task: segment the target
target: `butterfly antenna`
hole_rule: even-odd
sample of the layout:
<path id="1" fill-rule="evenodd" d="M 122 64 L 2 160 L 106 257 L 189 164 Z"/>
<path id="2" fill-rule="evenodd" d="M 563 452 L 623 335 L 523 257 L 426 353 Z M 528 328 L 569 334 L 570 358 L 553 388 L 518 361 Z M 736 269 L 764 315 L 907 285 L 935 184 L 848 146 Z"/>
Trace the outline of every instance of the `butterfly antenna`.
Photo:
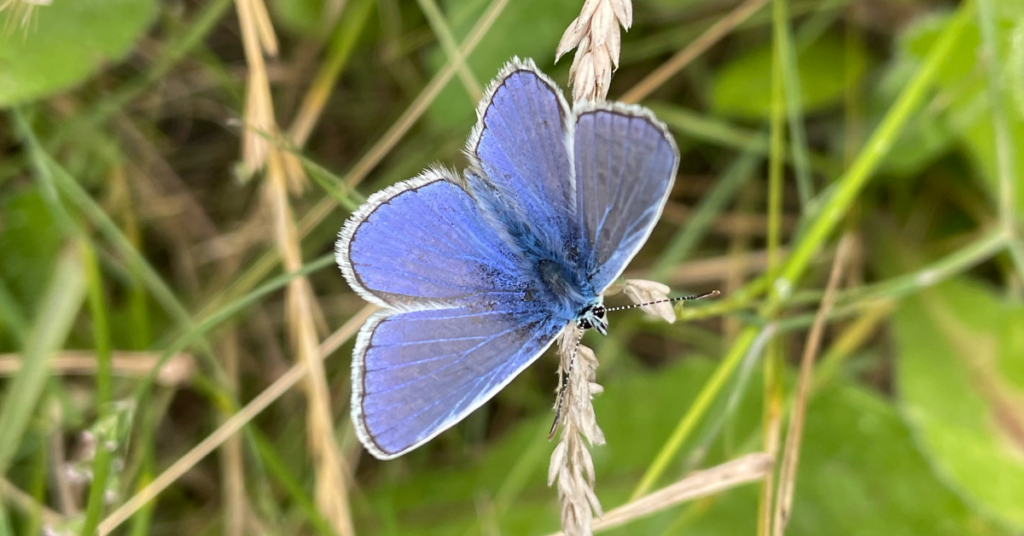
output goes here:
<path id="1" fill-rule="evenodd" d="M 686 296 L 659 300 L 645 303 L 606 308 L 607 313 L 608 312 L 631 309 L 651 305 L 663 303 L 672 303 L 682 301 L 700 300 L 700 299 L 716 297 L 722 294 L 717 289 L 703 294 Z"/>
<path id="2" fill-rule="evenodd" d="M 565 394 L 569 384 L 570 378 L 575 366 L 578 351 L 584 331 L 580 329 L 570 359 L 568 369 L 562 377 L 562 382 L 559 391 L 556 404 L 554 421 L 549 432 L 548 440 L 550 441 L 555 435 L 561 416 L 561 412 Z"/>

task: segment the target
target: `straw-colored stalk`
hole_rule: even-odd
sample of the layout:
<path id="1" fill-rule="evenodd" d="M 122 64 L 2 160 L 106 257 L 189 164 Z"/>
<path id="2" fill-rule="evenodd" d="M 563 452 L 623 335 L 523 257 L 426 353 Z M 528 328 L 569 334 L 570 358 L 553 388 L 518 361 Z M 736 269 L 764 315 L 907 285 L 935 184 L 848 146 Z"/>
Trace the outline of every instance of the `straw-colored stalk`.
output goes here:
<path id="1" fill-rule="evenodd" d="M 755 452 L 721 464 L 717 466 L 695 472 L 666 487 L 631 501 L 607 513 L 591 527 L 596 532 L 612 529 L 649 516 L 688 501 L 710 496 L 732 488 L 762 479 L 773 468 L 773 458 L 765 452 Z M 550 536 L 562 536 L 566 534 L 560 532 Z"/>
<path id="2" fill-rule="evenodd" d="M 270 145 L 261 133 L 274 133 L 276 129 L 269 82 L 263 53 L 273 56 L 277 55 L 277 41 L 264 3 L 260 0 L 236 0 L 236 6 L 248 69 L 246 102 L 244 116 L 245 128 L 242 133 L 242 158 L 245 176 L 250 176 L 260 169 L 265 162 Z"/>
<path id="3" fill-rule="evenodd" d="M 783 536 L 792 512 L 793 502 L 802 435 L 805 421 L 808 401 L 812 388 L 814 365 L 824 334 L 828 316 L 834 305 L 837 291 L 842 277 L 843 271 L 854 246 L 852 235 L 846 234 L 840 241 L 823 298 L 815 317 L 802 355 L 796 397 L 792 408 L 779 475 L 779 481 L 771 527 L 773 536 Z"/>
<path id="4" fill-rule="evenodd" d="M 242 438 L 235 434 L 225 442 L 224 447 L 220 450 L 221 476 L 223 483 L 224 518 L 223 525 L 223 536 L 243 536 L 245 529 L 245 523 L 249 509 L 245 485 L 244 459 Z M 227 329 L 218 346 L 219 353 L 223 361 L 225 373 L 230 383 L 229 388 L 237 397 L 239 378 L 239 348 L 237 331 L 232 327 Z M 222 421 L 227 419 L 228 415 L 221 415 Z"/>
<path id="5" fill-rule="evenodd" d="M 343 466 L 334 432 L 330 393 L 323 365 L 317 353 L 318 341 L 313 310 L 315 302 L 307 277 L 298 277 L 289 282 L 287 294 L 287 314 L 291 339 L 299 361 L 307 366 L 310 372 L 306 386 L 309 402 L 307 408 L 307 425 L 309 448 L 317 470 L 315 495 L 319 509 L 340 536 L 348 536 L 354 534 L 349 508 L 347 487 L 345 482 Z M 302 261 L 299 237 L 287 195 L 286 175 L 278 151 L 271 151 L 268 156 L 266 193 L 274 215 L 275 237 L 280 250 L 286 271 L 293 272 L 301 269 Z"/>
<path id="6" fill-rule="evenodd" d="M 561 523 L 566 536 L 587 536 L 591 534 L 594 515 L 601 517 L 602 509 L 594 491 L 595 479 L 593 461 L 584 439 L 591 445 L 600 445 L 605 443 L 603 433 L 597 424 L 592 402 L 592 396 L 601 392 L 601 387 L 594 382 L 598 363 L 593 350 L 579 344 L 582 330 L 574 324 L 569 324 L 558 339 L 558 350 L 561 360 L 559 374 L 560 381 L 568 374 L 568 382 L 559 402 L 561 413 L 559 418 L 562 429 L 559 442 L 552 454 L 548 476 L 549 487 L 557 481 L 558 496 L 562 506 Z"/>
<path id="7" fill-rule="evenodd" d="M 288 197 L 289 189 L 301 189 L 301 169 L 294 157 L 280 150 L 265 137 L 278 135 L 263 54 L 276 55 L 277 44 L 263 0 L 236 0 L 246 58 L 249 66 L 248 95 L 246 106 L 246 128 L 243 134 L 243 163 L 246 172 L 251 173 L 266 165 L 266 201 L 271 210 L 275 240 L 286 271 L 298 271 L 302 266 L 301 242 Z M 343 466 L 334 432 L 330 393 L 323 365 L 317 354 L 318 342 L 314 309 L 316 305 L 308 279 L 301 277 L 289 281 L 287 293 L 287 315 L 290 338 L 298 361 L 310 369 L 306 385 L 308 447 L 316 469 L 315 496 L 318 508 L 340 536 L 348 536 L 354 533 L 349 507 Z"/>
<path id="8" fill-rule="evenodd" d="M 570 84 L 573 90 L 573 97 L 575 102 L 604 100 L 607 96 L 613 71 L 618 67 L 621 41 L 619 26 L 628 31 L 632 21 L 632 9 L 631 0 L 586 0 L 580 14 L 569 26 L 561 38 L 556 53 L 556 60 L 572 49 L 577 49 L 570 72 Z"/>
<path id="9" fill-rule="evenodd" d="M 64 350 L 57 354 L 47 363 L 51 374 L 62 376 L 91 375 L 96 373 L 97 365 L 96 354 L 91 351 Z M 117 351 L 112 354 L 112 372 L 116 375 L 129 378 L 142 378 L 148 375 L 160 360 L 160 354 L 153 352 L 139 352 Z M 155 379 L 157 384 L 167 386 L 177 386 L 188 382 L 195 368 L 194 357 L 186 353 L 179 353 L 170 357 L 160 369 Z M 19 354 L 5 353 L 0 355 L 0 378 L 15 375 L 24 362 Z"/>

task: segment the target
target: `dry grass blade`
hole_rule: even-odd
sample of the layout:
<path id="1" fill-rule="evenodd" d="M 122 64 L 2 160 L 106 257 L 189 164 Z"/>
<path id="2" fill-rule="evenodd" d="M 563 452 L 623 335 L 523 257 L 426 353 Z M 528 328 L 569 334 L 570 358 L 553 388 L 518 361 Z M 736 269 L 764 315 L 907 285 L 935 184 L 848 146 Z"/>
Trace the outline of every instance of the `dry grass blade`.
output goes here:
<path id="1" fill-rule="evenodd" d="M 309 371 L 306 389 L 309 400 L 307 407 L 307 439 L 316 470 L 316 496 L 317 505 L 339 535 L 346 536 L 354 534 L 348 501 L 348 495 L 340 453 L 335 437 L 330 394 L 325 372 L 317 351 L 318 344 L 313 309 L 315 301 L 307 277 L 298 277 L 289 282 L 287 292 L 289 329 L 293 345 L 299 360 Z M 296 271 L 302 268 L 301 245 L 288 198 L 286 176 L 279 153 L 274 149 L 269 154 L 267 170 L 267 195 L 272 208 L 276 241 L 287 271 Z"/>
<path id="2" fill-rule="evenodd" d="M 810 391 L 814 361 L 819 349 L 827 317 L 834 304 L 835 296 L 848 255 L 852 248 L 853 240 L 850 235 L 844 235 L 840 242 L 821 304 L 813 322 L 802 357 L 797 391 L 783 452 L 783 457 L 779 474 L 779 483 L 772 524 L 772 535 L 782 536 L 790 516 L 802 435 L 808 395 Z"/>
<path id="3" fill-rule="evenodd" d="M 275 55 L 277 51 L 277 42 L 262 0 L 237 0 L 236 4 L 245 55 L 248 68 L 247 87 L 244 122 L 248 126 L 243 131 L 242 159 L 243 169 L 246 179 L 263 167 L 270 149 L 270 143 L 260 133 L 276 133 L 276 125 L 271 97 L 270 86 L 263 54 Z"/>
<path id="4" fill-rule="evenodd" d="M 154 352 L 135 352 L 120 351 L 112 353 L 112 372 L 117 375 L 129 378 L 143 378 L 149 375 L 160 359 L 159 354 Z M 96 373 L 97 366 L 96 355 L 91 351 L 64 350 L 47 362 L 51 373 L 58 375 L 91 375 Z M 181 353 L 173 356 L 162 366 L 156 378 L 157 383 L 166 386 L 177 386 L 186 383 L 190 378 L 195 368 L 194 358 L 191 354 Z M 0 377 L 13 375 L 22 367 L 22 358 L 15 354 L 0 354 Z"/>
<path id="5" fill-rule="evenodd" d="M 224 504 L 224 536 L 243 536 L 245 528 L 245 521 L 248 508 L 245 479 L 243 445 L 240 437 L 236 435 L 228 439 L 220 451 L 221 477 L 224 483 L 222 493 Z M 225 374 L 230 382 L 229 388 L 237 397 L 239 372 L 239 353 L 237 333 L 234 327 L 230 327 L 225 333 L 219 347 L 219 353 L 224 363 Z"/>
<path id="6" fill-rule="evenodd" d="M 98 531 L 99 536 L 109 535 L 141 508 L 148 503 L 236 433 L 271 404 L 305 378 L 309 370 L 305 363 L 298 363 L 235 414 L 230 417 L 213 432 L 127 501 L 119 507 L 100 523 Z M 321 359 L 331 355 L 338 347 L 356 334 L 362 325 L 377 308 L 368 304 L 340 328 L 319 347 L 318 352 Z"/>
<path id="7" fill-rule="evenodd" d="M 740 485 L 756 481 L 764 477 L 772 469 L 772 457 L 765 453 L 753 453 L 709 469 L 696 472 L 673 484 L 630 502 L 607 513 L 592 526 L 594 532 L 610 529 L 650 515 L 686 501 L 715 494 Z M 551 536 L 563 536 L 562 532 Z"/>
<path id="8" fill-rule="evenodd" d="M 287 154 L 277 150 L 260 133 L 276 134 L 276 125 L 263 53 L 276 54 L 276 40 L 262 0 L 236 0 L 249 72 L 248 86 L 249 96 L 246 105 L 246 122 L 250 127 L 244 131 L 243 160 L 247 172 L 252 173 L 266 162 L 266 197 L 271 210 L 275 239 L 286 270 L 295 271 L 302 267 L 301 244 L 288 197 L 289 188 L 299 190 L 302 186 L 301 167 Z M 322 363 L 318 358 L 313 294 L 307 279 L 302 277 L 289 281 L 287 293 L 287 314 L 290 336 L 298 360 L 306 365 L 309 372 L 307 383 L 307 437 L 310 453 L 316 468 L 315 495 L 318 506 L 338 534 L 348 536 L 354 533 L 349 507 L 347 490 L 334 432 L 329 389 Z"/>
<path id="9" fill-rule="evenodd" d="M 702 54 L 740 24 L 745 21 L 770 0 L 747 0 L 713 25 L 694 41 L 640 81 L 622 97 L 621 101 L 629 103 L 635 103 L 642 100 L 680 71 L 694 59 Z"/>

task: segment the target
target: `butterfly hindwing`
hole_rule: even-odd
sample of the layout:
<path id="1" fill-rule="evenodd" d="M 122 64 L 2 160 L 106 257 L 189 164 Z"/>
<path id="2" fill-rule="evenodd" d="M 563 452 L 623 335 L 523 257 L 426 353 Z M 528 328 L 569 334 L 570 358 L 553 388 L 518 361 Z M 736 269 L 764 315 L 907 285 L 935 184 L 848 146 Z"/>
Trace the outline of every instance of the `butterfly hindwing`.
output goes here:
<path id="1" fill-rule="evenodd" d="M 456 423 L 491 398 L 548 348 L 564 324 L 552 321 L 548 314 L 521 303 L 502 310 L 483 307 L 462 307 L 394 313 L 390 311 L 379 312 L 367 322 L 359 334 L 353 359 L 353 417 L 361 440 L 376 457 L 383 459 L 396 457 L 422 444 Z"/>
<path id="2" fill-rule="evenodd" d="M 600 292 L 617 279 L 648 238 L 664 207 L 675 177 L 679 156 L 674 140 L 666 127 L 644 108 L 612 103 L 577 106 L 574 139 L 577 213 L 581 230 L 593 249 L 595 270 L 590 279 L 595 289 Z"/>

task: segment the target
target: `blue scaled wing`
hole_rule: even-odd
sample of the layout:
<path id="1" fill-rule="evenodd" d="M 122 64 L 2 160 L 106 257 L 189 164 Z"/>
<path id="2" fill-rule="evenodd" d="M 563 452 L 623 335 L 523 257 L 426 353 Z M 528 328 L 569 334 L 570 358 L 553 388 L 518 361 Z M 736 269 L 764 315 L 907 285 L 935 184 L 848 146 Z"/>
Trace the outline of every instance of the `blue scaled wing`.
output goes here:
<path id="1" fill-rule="evenodd" d="M 431 170 L 414 179 L 397 184 L 371 197 L 344 226 L 336 248 L 337 260 L 347 281 L 360 295 L 383 308 L 364 325 L 358 337 L 353 358 L 352 416 L 362 442 L 377 458 L 393 458 L 415 448 L 456 423 L 493 396 L 541 354 L 565 324 L 554 320 L 542 304 L 530 299 L 536 286 L 519 255 L 500 238 L 470 196 L 446 170 Z"/>
<path id="2" fill-rule="evenodd" d="M 478 122 L 468 141 L 466 152 L 470 162 L 470 173 L 484 178 L 494 189 L 501 210 L 516 217 L 550 248 L 562 248 L 567 241 L 576 239 L 574 182 L 571 149 L 571 113 L 562 94 L 551 80 L 539 71 L 531 60 L 514 59 L 504 67 L 487 91 L 478 109 Z"/>
<path id="3" fill-rule="evenodd" d="M 422 308 L 431 304 L 463 304 L 494 300 L 521 298 L 521 292 L 530 281 L 522 277 L 521 260 L 496 233 L 470 196 L 458 185 L 452 173 L 443 169 L 432 169 L 410 180 L 401 182 L 375 194 L 356 212 L 343 228 L 336 246 L 336 259 L 351 287 L 368 301 L 385 308 Z"/>
<path id="4" fill-rule="evenodd" d="M 666 127 L 644 108 L 614 103 L 577 106 L 574 140 L 576 191 L 576 209 L 580 228 L 587 242 L 593 246 L 594 271 L 590 279 L 595 289 L 600 293 L 617 279 L 648 238 L 664 207 L 673 184 L 679 160 L 678 148 Z"/>
<path id="5" fill-rule="evenodd" d="M 458 422 L 491 398 L 547 349 L 564 326 L 553 322 L 549 316 L 535 311 L 492 310 L 482 307 L 459 307 L 446 309 L 430 309 L 398 313 L 380 312 L 370 319 L 359 334 L 353 366 L 353 419 L 362 442 L 377 458 L 390 459 L 417 447 Z"/>

